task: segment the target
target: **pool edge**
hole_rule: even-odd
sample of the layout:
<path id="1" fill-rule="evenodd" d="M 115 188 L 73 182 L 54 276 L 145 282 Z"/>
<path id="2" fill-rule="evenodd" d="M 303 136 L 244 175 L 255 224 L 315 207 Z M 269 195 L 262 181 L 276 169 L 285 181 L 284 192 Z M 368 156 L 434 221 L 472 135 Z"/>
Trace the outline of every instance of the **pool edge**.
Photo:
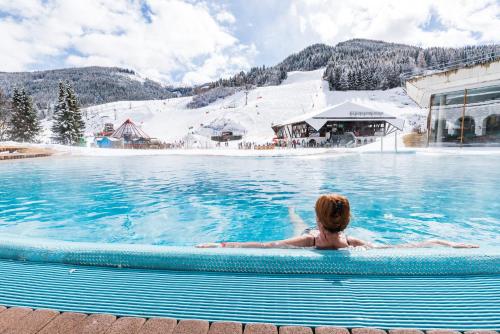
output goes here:
<path id="1" fill-rule="evenodd" d="M 336 274 L 359 275 L 469 275 L 500 274 L 500 248 L 490 247 L 471 249 L 436 248 L 418 249 L 394 249 L 322 251 L 310 249 L 270 249 L 214 248 L 204 249 L 189 247 L 124 244 L 109 244 L 56 241 L 40 239 L 0 236 L 0 258 L 5 259 L 39 262 L 50 262 L 79 265 L 191 271 L 204 271 L 285 274 Z"/>

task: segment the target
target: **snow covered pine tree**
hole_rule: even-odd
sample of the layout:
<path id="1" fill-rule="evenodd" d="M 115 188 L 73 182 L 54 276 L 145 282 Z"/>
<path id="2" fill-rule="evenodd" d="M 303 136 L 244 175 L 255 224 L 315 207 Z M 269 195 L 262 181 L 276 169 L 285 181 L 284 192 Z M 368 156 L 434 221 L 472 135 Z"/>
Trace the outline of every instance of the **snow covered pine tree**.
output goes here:
<path id="1" fill-rule="evenodd" d="M 67 82 L 66 91 L 66 101 L 67 107 L 72 116 L 72 122 L 73 120 L 72 129 L 72 134 L 73 144 L 79 143 L 83 140 L 85 128 L 85 123 L 83 120 L 82 116 L 77 97 L 71 85 Z"/>
<path id="2" fill-rule="evenodd" d="M 52 130 L 53 134 L 53 138 L 56 142 L 67 145 L 73 145 L 79 143 L 82 139 L 85 126 L 78 103 L 76 95 L 69 83 L 65 84 L 63 82 L 59 82 L 59 92 L 57 105 L 55 106 Z"/>
<path id="3" fill-rule="evenodd" d="M 14 88 L 11 106 L 11 114 L 9 122 L 9 138 L 14 141 L 25 142 L 34 142 L 41 129 L 39 121 L 30 96 L 26 92 L 24 89 Z"/>
<path id="4" fill-rule="evenodd" d="M 58 102 L 54 109 L 53 122 L 52 128 L 53 138 L 56 142 L 63 144 L 70 144 L 70 138 L 71 118 L 68 109 L 66 101 L 66 91 L 65 86 L 63 82 L 59 82 L 59 89 Z"/>

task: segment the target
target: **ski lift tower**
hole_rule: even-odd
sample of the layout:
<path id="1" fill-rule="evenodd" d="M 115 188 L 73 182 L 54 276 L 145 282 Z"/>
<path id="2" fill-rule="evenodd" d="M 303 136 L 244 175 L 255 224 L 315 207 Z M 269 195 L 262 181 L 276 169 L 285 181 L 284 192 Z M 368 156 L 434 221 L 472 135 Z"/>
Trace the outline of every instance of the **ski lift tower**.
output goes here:
<path id="1" fill-rule="evenodd" d="M 250 85 L 245 85 L 245 92 L 244 90 L 245 96 L 245 106 L 247 106 L 248 102 L 249 86 Z"/>

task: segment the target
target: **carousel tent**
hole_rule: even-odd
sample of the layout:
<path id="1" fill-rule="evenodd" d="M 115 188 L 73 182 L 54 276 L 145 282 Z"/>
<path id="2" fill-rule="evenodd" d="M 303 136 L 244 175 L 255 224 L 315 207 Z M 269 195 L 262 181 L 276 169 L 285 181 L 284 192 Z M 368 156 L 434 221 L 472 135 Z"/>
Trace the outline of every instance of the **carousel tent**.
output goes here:
<path id="1" fill-rule="evenodd" d="M 150 139 L 150 136 L 148 135 L 142 130 L 138 127 L 129 119 L 127 119 L 120 127 L 115 130 L 111 136 L 111 137 L 120 139 L 121 138 L 122 138 L 127 141 L 131 141 L 139 139 Z"/>

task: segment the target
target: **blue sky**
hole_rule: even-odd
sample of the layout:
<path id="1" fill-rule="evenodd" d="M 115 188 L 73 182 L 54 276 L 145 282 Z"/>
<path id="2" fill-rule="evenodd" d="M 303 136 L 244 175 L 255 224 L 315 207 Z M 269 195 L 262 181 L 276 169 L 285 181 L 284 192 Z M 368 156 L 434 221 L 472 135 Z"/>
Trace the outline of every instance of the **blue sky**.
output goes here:
<path id="1" fill-rule="evenodd" d="M 0 0 L 0 71 L 40 70 L 76 66 L 118 66 L 133 69 L 143 76 L 171 84 L 189 84 L 205 82 L 259 65 L 273 65 L 292 53 L 314 43 L 334 44 L 352 38 L 368 38 L 424 46 L 458 46 L 499 42 L 500 20 L 500 0 L 443 0 L 395 1 L 391 0 L 353 1 L 313 0 L 221 0 L 217 1 L 179 0 Z"/>

